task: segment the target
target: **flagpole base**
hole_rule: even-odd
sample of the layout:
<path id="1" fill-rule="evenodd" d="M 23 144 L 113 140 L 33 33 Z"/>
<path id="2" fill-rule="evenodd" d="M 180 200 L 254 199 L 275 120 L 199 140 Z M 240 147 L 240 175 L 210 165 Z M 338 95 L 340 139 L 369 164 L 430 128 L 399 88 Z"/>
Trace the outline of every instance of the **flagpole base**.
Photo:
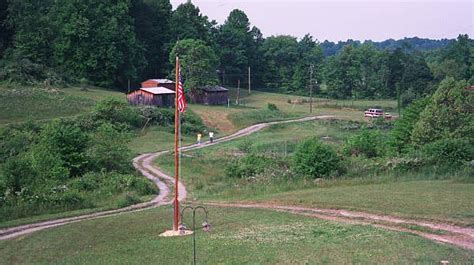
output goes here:
<path id="1" fill-rule="evenodd" d="M 161 237 L 168 237 L 183 236 L 192 235 L 193 233 L 193 231 L 189 230 L 182 231 L 168 230 L 158 235 Z"/>

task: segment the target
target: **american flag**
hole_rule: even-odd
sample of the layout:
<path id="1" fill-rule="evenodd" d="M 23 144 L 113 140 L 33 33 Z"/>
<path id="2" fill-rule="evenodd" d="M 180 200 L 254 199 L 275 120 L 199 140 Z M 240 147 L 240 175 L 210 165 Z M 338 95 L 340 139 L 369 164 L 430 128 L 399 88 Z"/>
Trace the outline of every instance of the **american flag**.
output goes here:
<path id="1" fill-rule="evenodd" d="M 179 67 L 179 63 L 178 65 L 178 69 L 177 69 L 179 77 L 178 75 L 178 79 L 177 94 L 178 108 L 179 112 L 184 112 L 186 108 L 186 103 L 183 86 L 182 79 Z"/>

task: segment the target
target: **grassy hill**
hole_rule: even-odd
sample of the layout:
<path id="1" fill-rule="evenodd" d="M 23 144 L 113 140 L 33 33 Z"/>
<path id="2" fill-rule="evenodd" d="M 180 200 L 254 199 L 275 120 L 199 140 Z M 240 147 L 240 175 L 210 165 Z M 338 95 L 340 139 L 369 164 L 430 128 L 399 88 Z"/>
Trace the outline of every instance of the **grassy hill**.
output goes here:
<path id="1" fill-rule="evenodd" d="M 80 87 L 52 88 L 32 87 L 16 85 L 0 85 L 0 126 L 11 123 L 22 122 L 29 120 L 35 121 L 76 115 L 88 111 L 100 100 L 109 97 L 125 100 L 125 94 L 115 91 L 98 88 L 89 88 L 83 91 Z"/>

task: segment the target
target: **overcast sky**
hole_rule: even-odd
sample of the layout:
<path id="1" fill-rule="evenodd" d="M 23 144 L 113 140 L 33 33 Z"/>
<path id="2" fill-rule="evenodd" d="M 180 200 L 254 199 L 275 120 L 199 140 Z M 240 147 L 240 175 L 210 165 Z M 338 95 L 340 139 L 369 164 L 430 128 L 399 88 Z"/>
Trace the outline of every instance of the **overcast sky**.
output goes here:
<path id="1" fill-rule="evenodd" d="M 473 1 L 425 1 L 417 0 L 413 1 L 375 0 L 363 1 L 349 0 L 343 1 L 295 0 L 194 0 L 191 2 L 200 8 L 202 13 L 222 25 L 232 9 L 239 9 L 244 11 L 250 19 L 251 24 L 257 26 L 265 36 L 285 34 L 300 38 L 308 33 L 320 41 L 328 40 L 333 41 L 352 39 L 357 40 L 365 40 L 369 39 L 379 41 L 391 38 L 396 39 L 417 36 L 423 38 L 439 39 L 444 38 L 454 38 L 461 33 L 466 33 L 474 37 Z M 174 9 L 187 0 L 171 0 Z"/>

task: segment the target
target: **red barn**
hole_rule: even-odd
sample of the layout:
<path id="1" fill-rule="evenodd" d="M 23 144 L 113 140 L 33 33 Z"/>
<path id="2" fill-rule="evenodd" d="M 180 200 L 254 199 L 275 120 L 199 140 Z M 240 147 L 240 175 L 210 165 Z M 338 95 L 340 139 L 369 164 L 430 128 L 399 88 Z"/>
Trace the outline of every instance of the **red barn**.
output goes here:
<path id="1" fill-rule="evenodd" d="M 141 85 L 142 88 L 160 87 L 164 87 L 166 88 L 174 91 L 175 89 L 175 82 L 171 80 L 167 79 L 149 79 L 147 80 L 142 82 Z"/>
<path id="2" fill-rule="evenodd" d="M 174 107 L 175 92 L 165 87 L 143 87 L 128 94 L 127 95 L 127 99 L 130 105 L 149 105 L 161 107 Z"/>

